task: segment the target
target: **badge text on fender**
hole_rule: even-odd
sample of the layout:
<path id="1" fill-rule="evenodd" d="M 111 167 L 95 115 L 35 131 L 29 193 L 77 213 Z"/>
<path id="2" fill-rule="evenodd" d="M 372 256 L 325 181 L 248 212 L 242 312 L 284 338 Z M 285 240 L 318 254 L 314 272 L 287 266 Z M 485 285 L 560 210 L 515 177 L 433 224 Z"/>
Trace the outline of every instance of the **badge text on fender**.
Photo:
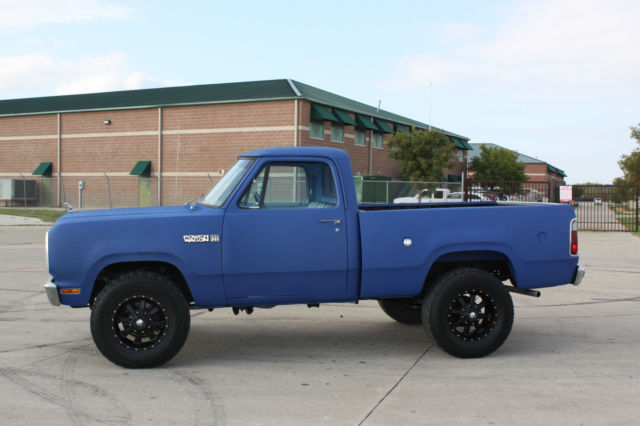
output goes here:
<path id="1" fill-rule="evenodd" d="M 185 243 L 205 243 L 210 242 L 215 243 L 220 241 L 220 236 L 217 234 L 197 234 L 193 235 L 183 235 L 183 239 Z"/>

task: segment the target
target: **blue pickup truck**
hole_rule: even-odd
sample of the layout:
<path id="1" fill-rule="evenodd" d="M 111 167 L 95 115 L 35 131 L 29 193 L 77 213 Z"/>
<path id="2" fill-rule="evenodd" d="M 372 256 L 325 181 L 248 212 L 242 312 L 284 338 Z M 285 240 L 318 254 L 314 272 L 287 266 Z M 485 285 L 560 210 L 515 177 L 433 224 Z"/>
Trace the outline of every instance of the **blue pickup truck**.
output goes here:
<path id="1" fill-rule="evenodd" d="M 267 148 L 240 155 L 234 166 L 201 201 L 183 206 L 68 212 L 48 231 L 45 244 L 51 280 L 44 286 L 51 304 L 91 308 L 91 332 L 97 348 L 113 363 L 130 368 L 153 367 L 167 362 L 182 348 L 190 328 L 190 309 L 231 307 L 235 313 L 284 304 L 305 304 L 311 307 L 326 302 L 355 302 L 366 299 L 377 300 L 385 313 L 402 324 L 423 324 L 429 337 L 450 354 L 464 358 L 485 356 L 496 350 L 507 338 L 513 324 L 513 307 L 510 292 L 539 295 L 534 289 L 565 284 L 579 284 L 585 272 L 578 264 L 577 218 L 569 205 L 502 205 L 494 202 L 358 205 L 349 158 L 344 151 L 328 148 Z"/>

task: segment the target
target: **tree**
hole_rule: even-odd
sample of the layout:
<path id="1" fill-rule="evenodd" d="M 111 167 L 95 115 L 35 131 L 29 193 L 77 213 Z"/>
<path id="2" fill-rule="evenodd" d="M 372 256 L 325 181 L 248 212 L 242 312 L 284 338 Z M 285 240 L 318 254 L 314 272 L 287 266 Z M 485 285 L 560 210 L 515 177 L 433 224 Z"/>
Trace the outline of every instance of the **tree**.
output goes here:
<path id="1" fill-rule="evenodd" d="M 451 167 L 455 154 L 455 147 L 443 132 L 435 130 L 429 131 L 414 130 L 409 134 L 398 132 L 389 139 L 388 144 L 391 148 L 389 152 L 389 157 L 396 159 L 399 163 L 403 179 L 414 181 L 437 181 L 441 180 L 443 168 Z"/>
<path id="2" fill-rule="evenodd" d="M 504 182 L 508 181 L 517 182 L 525 182 L 529 179 L 524 172 L 526 164 L 517 161 L 518 153 L 499 147 L 489 147 L 485 145 L 481 145 L 481 150 L 480 155 L 476 156 L 471 163 L 469 168 L 475 172 L 474 179 L 480 181 L 499 181 Z"/>
<path id="3" fill-rule="evenodd" d="M 636 148 L 628 155 L 622 155 L 621 159 L 618 163 L 624 174 L 624 180 L 629 184 L 640 185 L 640 149 Z M 640 145 L 640 124 L 637 126 L 630 126 L 631 132 L 630 137 L 637 143 Z"/>

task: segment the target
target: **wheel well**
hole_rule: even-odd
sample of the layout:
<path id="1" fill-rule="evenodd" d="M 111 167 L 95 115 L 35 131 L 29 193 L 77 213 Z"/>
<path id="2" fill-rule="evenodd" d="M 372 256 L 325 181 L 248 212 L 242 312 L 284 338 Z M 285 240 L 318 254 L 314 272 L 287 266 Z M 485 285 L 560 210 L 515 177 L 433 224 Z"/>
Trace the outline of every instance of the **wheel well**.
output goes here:
<path id="1" fill-rule="evenodd" d="M 442 256 L 435 261 L 428 272 L 423 288 L 422 294 L 424 294 L 430 284 L 434 282 L 438 277 L 454 269 L 465 267 L 469 267 L 483 270 L 493 275 L 501 281 L 510 280 L 514 283 L 514 278 L 509 260 L 505 255 L 497 252 L 467 252 L 465 253 L 453 253 Z"/>
<path id="2" fill-rule="evenodd" d="M 180 290 L 184 295 L 189 303 L 193 302 L 193 298 L 186 281 L 180 270 L 171 264 L 163 262 L 153 262 L 126 262 L 113 264 L 106 267 L 99 273 L 94 283 L 93 290 L 89 302 L 91 307 L 97 295 L 108 285 L 109 281 L 118 276 L 132 271 L 141 270 L 154 272 L 168 276 L 171 280 Z"/>

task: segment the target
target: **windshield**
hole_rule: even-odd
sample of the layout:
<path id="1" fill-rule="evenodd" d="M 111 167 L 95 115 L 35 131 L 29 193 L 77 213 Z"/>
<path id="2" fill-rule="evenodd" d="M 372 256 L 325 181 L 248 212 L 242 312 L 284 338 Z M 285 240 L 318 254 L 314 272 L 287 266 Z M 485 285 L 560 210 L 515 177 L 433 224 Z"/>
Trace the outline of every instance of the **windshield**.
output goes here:
<path id="1" fill-rule="evenodd" d="M 204 198 L 202 204 L 211 207 L 218 207 L 222 206 L 236 186 L 254 162 L 254 159 L 240 159 L 232 168 L 228 173 L 224 175 L 221 179 Z"/>

